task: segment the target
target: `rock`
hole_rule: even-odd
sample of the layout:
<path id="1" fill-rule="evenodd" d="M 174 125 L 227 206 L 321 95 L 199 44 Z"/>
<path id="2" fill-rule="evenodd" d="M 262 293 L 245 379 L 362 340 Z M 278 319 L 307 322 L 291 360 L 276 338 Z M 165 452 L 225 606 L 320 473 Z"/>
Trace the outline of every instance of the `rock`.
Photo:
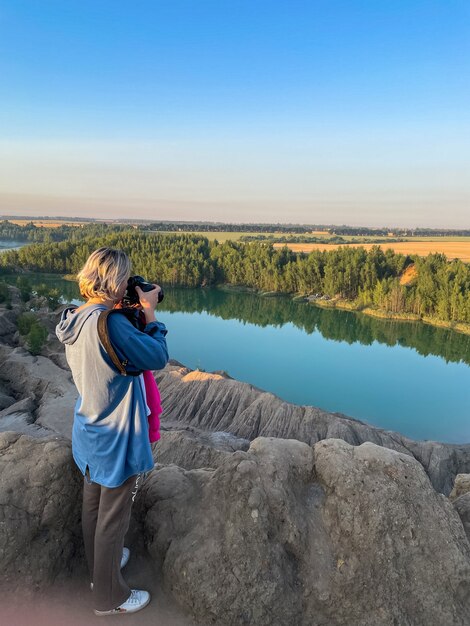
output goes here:
<path id="1" fill-rule="evenodd" d="M 14 413 L 27 412 L 31 413 L 35 410 L 36 406 L 34 401 L 34 397 L 29 396 L 15 402 L 6 408 L 0 411 L 0 425 L 4 416 L 10 415 Z"/>
<path id="2" fill-rule="evenodd" d="M 191 615 L 204 625 L 309 626 L 468 626 L 470 622 L 470 494 L 465 476 L 457 478 L 451 501 L 432 488 L 449 494 L 456 474 L 470 473 L 470 446 L 455 446 L 430 442 L 417 442 L 339 414 L 289 404 L 268 393 L 220 374 L 192 371 L 174 362 L 157 374 L 163 402 L 162 438 L 155 447 L 157 469 L 148 475 L 135 510 L 136 521 L 154 563 L 160 566 L 166 586 Z M 11 585 L 44 586 L 83 558 L 80 523 L 81 477 L 72 460 L 68 441 L 50 435 L 49 427 L 69 438 L 77 392 L 57 345 L 47 346 L 49 358 L 32 356 L 26 349 L 0 345 L 0 377 L 5 383 L 0 389 L 7 397 L 0 413 L 0 431 L 10 427 L 35 437 L 9 432 L 0 433 L 0 582 Z"/>
<path id="3" fill-rule="evenodd" d="M 295 624 L 299 626 L 387 626 L 395 624 L 414 626 L 464 625 L 470 623 L 470 546 L 461 523 L 449 500 L 434 490 L 421 465 L 410 456 L 369 443 L 354 447 L 341 440 L 325 440 L 312 447 L 299 441 L 257 437 L 247 451 L 239 450 L 218 459 L 218 468 L 185 470 L 174 465 L 160 466 L 145 481 L 138 510 L 144 524 L 146 544 L 155 562 L 161 565 L 166 586 L 201 624 L 276 626 Z"/>
<path id="4" fill-rule="evenodd" d="M 453 504 L 456 510 L 459 515 L 468 538 L 470 541 L 470 492 L 466 492 L 454 500 Z"/>
<path id="5" fill-rule="evenodd" d="M 248 441 L 227 433 L 205 433 L 189 427 L 185 430 L 168 431 L 162 430 L 160 439 L 154 448 L 154 458 L 156 462 L 167 465 L 173 463 L 185 469 L 191 469 L 207 467 L 214 468 L 229 454 L 238 449 L 247 450 L 249 446 Z"/>
<path id="6" fill-rule="evenodd" d="M 464 494 L 470 492 L 470 474 L 458 474 L 455 479 L 454 486 L 451 493 L 449 497 L 451 501 L 454 500 Z"/>
<path id="7" fill-rule="evenodd" d="M 70 374 L 69 367 L 65 355 L 64 351 L 55 351 L 48 344 L 42 349 L 42 354 L 48 358 L 59 367 L 65 371 Z"/>
<path id="8" fill-rule="evenodd" d="M 71 434 L 73 418 L 73 411 L 77 396 L 77 392 L 69 371 L 65 371 L 47 358 L 42 356 L 33 356 L 26 349 L 19 347 L 14 349 L 0 344 L 0 375 L 17 396 L 33 398 L 33 407 L 27 409 L 35 413 L 35 421 L 36 425 L 54 432 L 71 440 Z"/>
<path id="9" fill-rule="evenodd" d="M 460 473 L 466 473 L 470 472 L 470 444 L 460 445 L 439 443 L 430 441 L 414 441 L 410 439 L 406 439 L 406 448 L 424 467 L 432 483 L 437 490 L 444 494 L 448 495 L 452 489 L 456 475 Z M 406 438 L 394 434 L 392 435 L 400 437 L 403 442 Z"/>
<path id="10" fill-rule="evenodd" d="M 0 432 L 9 432 L 11 431 L 17 433 L 26 434 L 32 437 L 46 437 L 55 434 L 51 431 L 35 424 L 33 416 L 29 413 L 23 413 L 19 412 L 17 413 L 13 413 L 3 418 L 0 422 Z"/>
<path id="11" fill-rule="evenodd" d="M 470 545 L 455 509 L 446 497 L 435 492 L 421 465 L 411 456 L 368 443 L 353 447 L 341 440 L 324 440 L 312 447 L 296 440 L 257 437 L 245 451 L 246 442 L 221 434 L 210 434 L 191 431 L 164 431 L 161 442 L 166 455 L 181 446 L 189 464 L 200 468 L 186 470 L 173 464 L 161 465 L 147 477 L 134 510 L 153 563 L 161 567 L 165 586 L 198 622 L 206 625 L 307 626 L 387 626 L 395 624 L 417 626 L 463 625 L 470 623 Z M 81 476 L 73 464 L 69 442 L 58 438 L 35 439 L 13 433 L 0 433 L 0 534 L 1 584 L 7 586 L 22 585 L 44 587 L 83 558 L 80 522 Z M 460 514 L 470 510 L 470 493 L 463 494 L 453 502 Z M 210 461 L 216 468 L 199 467 Z"/>
<path id="12" fill-rule="evenodd" d="M 156 561 L 162 563 L 165 583 L 177 598 L 204 624 L 281 624 L 300 623 L 293 619 L 301 613 L 294 588 L 286 584 L 292 574 L 292 559 L 281 546 L 298 511 L 288 505 L 295 503 L 296 484 L 305 482 L 313 470 L 313 455 L 310 447 L 298 441 L 285 442 L 273 439 L 264 447 L 261 439 L 252 443 L 249 452 L 238 451 L 223 458 L 217 470 L 198 469 L 187 472 L 175 466 L 163 467 L 152 475 L 144 486 L 145 525 L 149 551 Z M 298 521 L 302 526 L 310 511 L 306 508 Z M 278 510 L 270 510 L 270 496 Z M 284 537 L 279 543 L 279 533 Z"/>
<path id="13" fill-rule="evenodd" d="M 15 322 L 16 316 L 13 311 L 5 310 L 0 310 L 0 336 L 3 337 L 11 335 L 16 331 L 16 326 Z"/>
<path id="14" fill-rule="evenodd" d="M 338 413 L 329 413 L 315 407 L 290 404 L 273 395 L 248 384 L 239 382 L 223 374 L 193 371 L 172 360 L 167 367 L 155 373 L 162 396 L 164 411 L 162 424 L 174 429 L 195 428 L 200 431 L 227 432 L 239 438 L 250 441 L 260 436 L 271 436 L 302 441 L 310 445 L 327 438 L 340 438 L 355 446 L 367 441 L 411 455 L 423 465 L 435 489 L 447 495 L 451 491 L 455 476 L 460 473 L 470 473 L 470 445 L 443 444 L 430 441 L 414 441 L 391 431 L 386 431 Z M 34 414 L 37 425 L 70 438 L 77 392 L 65 359 L 63 347 L 56 338 L 43 349 L 46 356 L 33 357 L 26 349 L 0 345 L 0 379 L 4 378 L 17 396 L 33 395 L 37 406 Z M 57 322 L 59 311 L 67 305 L 63 305 L 53 314 L 42 314 L 42 321 L 50 331 Z M 16 314 L 14 310 L 5 314 Z"/>
<path id="15" fill-rule="evenodd" d="M 36 408 L 35 402 L 33 397 L 27 397 L 12 404 L 0 412 L 0 432 L 12 431 L 18 433 L 28 434 L 34 437 L 43 437 L 53 435 L 53 432 L 40 426 L 35 423 L 35 419 L 33 414 Z"/>
<path id="16" fill-rule="evenodd" d="M 200 431 L 226 432 L 246 441 L 261 436 L 298 439 L 310 445 L 327 438 L 340 438 L 355 446 L 367 441 L 411 455 L 423 465 L 435 488 L 445 494 L 450 494 L 457 473 L 470 472 L 470 445 L 443 444 L 427 441 L 414 441 L 391 431 L 386 431 L 342 415 L 329 413 L 314 407 L 293 405 L 255 387 L 218 374 L 193 371 L 178 364 L 171 364 L 156 374 L 162 396 L 164 411 L 162 424 L 175 429 L 194 428 Z M 37 406 L 35 414 L 37 425 L 70 438 L 77 392 L 63 354 L 50 347 L 50 359 L 43 356 L 34 357 L 26 349 L 0 346 L 0 375 L 18 396 L 33 395 Z M 178 462 L 186 467 L 179 456 Z"/>
<path id="17" fill-rule="evenodd" d="M 458 474 L 455 480 L 454 487 L 449 497 L 461 519 L 464 528 L 468 538 L 470 539 L 470 474 Z"/>
<path id="18" fill-rule="evenodd" d="M 270 436 L 289 439 L 293 438 L 311 445 L 326 438 L 340 438 L 354 446 L 369 441 L 381 446 L 413 456 L 422 464 L 436 489 L 447 495 L 451 491 L 456 474 L 470 471 L 470 444 L 463 445 L 445 444 L 428 441 L 414 441 L 397 433 L 380 429 L 338 413 L 329 413 L 315 407 L 290 404 L 270 393 L 265 392 L 249 384 L 215 374 L 193 371 L 180 365 L 169 364 L 164 370 L 155 373 L 162 397 L 164 423 L 170 423 L 174 427 L 187 425 L 201 430 L 224 431 L 248 440 L 261 436 Z"/>
<path id="19" fill-rule="evenodd" d="M 9 407 L 10 406 L 15 403 L 15 401 L 14 397 L 13 397 L 7 393 L 0 391 L 0 410 L 2 410 Z"/>
<path id="20" fill-rule="evenodd" d="M 448 499 L 434 491 L 420 464 L 408 456 L 367 443 L 353 448 L 341 440 L 319 442 L 315 447 L 315 466 L 318 479 L 325 489 L 326 497 L 322 518 L 338 559 L 334 582 L 336 601 L 350 618 L 350 623 L 433 625 L 470 623 L 470 545 L 462 533 L 462 526 L 454 515 Z M 359 602 L 350 593 L 355 588 Z"/>
<path id="21" fill-rule="evenodd" d="M 0 560 L 2 564 L 0 579 L 2 586 L 43 586 L 53 581 L 57 575 L 66 571 L 81 552 L 80 506 L 82 476 L 75 470 L 72 460 L 70 444 L 64 440 L 50 438 L 40 440 L 10 432 L 0 434 Z"/>

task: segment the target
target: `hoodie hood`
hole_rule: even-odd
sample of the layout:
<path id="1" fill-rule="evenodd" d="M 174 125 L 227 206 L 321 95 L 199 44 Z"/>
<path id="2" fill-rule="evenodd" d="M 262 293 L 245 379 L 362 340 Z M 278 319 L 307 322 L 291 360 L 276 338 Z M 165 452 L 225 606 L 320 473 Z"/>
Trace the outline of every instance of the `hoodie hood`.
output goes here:
<path id="1" fill-rule="evenodd" d="M 102 304 L 92 304 L 83 309 L 76 311 L 78 307 L 75 305 L 71 305 L 67 307 L 62 311 L 60 320 L 56 327 L 56 334 L 60 342 L 64 344 L 73 344 L 77 339 L 86 320 L 97 310 L 107 310 L 106 306 Z"/>

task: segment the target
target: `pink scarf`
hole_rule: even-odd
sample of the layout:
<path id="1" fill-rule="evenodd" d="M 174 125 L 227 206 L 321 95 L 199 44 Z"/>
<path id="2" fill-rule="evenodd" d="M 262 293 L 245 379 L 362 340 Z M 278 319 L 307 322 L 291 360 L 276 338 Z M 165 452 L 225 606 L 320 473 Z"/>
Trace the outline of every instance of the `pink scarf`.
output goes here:
<path id="1" fill-rule="evenodd" d="M 145 385 L 146 395 L 146 402 L 151 412 L 148 416 L 149 430 L 149 439 L 151 443 L 158 441 L 160 438 L 160 421 L 159 417 L 162 412 L 160 392 L 153 375 L 151 371 L 143 371 L 143 377 Z"/>

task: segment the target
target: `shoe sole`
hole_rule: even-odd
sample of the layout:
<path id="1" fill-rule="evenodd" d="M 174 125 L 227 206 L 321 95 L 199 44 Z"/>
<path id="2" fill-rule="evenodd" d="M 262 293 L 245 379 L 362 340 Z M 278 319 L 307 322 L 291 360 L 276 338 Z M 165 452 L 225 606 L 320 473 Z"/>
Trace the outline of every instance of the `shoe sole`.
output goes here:
<path id="1" fill-rule="evenodd" d="M 126 614 L 138 612 L 144 608 L 150 603 L 151 598 L 150 595 L 146 602 L 137 608 L 129 610 L 124 609 L 122 610 L 118 609 L 114 609 L 110 611 L 99 611 L 95 609 L 94 610 L 95 615 L 100 616 L 116 615 L 121 614 Z"/>

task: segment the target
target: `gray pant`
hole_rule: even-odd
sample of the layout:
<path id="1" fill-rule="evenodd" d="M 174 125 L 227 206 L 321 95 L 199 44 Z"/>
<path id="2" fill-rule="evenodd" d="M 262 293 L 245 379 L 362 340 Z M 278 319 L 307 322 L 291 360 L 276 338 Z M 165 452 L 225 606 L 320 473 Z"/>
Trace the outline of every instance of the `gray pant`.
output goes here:
<path id="1" fill-rule="evenodd" d="M 132 476 L 120 486 L 115 488 L 109 488 L 90 481 L 87 467 L 87 473 L 84 479 L 82 518 L 82 525 L 86 556 L 91 578 L 93 582 L 94 608 L 98 610 L 106 611 L 117 607 L 130 597 L 131 590 L 122 577 L 120 565 L 125 535 L 129 526 L 132 503 L 137 492 L 141 478 L 140 474 Z"/>

